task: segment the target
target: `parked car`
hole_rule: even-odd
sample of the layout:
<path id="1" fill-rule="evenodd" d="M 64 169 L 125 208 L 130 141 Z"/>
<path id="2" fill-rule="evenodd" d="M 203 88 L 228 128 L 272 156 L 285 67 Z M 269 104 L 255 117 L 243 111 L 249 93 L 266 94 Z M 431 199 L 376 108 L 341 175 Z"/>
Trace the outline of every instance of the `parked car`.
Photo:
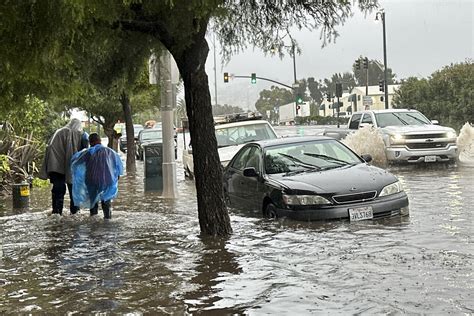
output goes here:
<path id="1" fill-rule="evenodd" d="M 299 220 L 312 220 L 347 219 L 354 221 L 404 215 L 409 214 L 409 201 L 399 180 L 389 172 L 366 163 L 372 159 L 370 155 L 359 156 L 339 141 L 323 136 L 295 137 L 249 143 L 240 149 L 224 170 L 223 184 L 226 203 L 232 207 L 258 212 L 269 218 L 287 217 Z"/>
<path id="2" fill-rule="evenodd" d="M 346 128 L 331 129 L 327 129 L 321 134 L 338 139 L 343 139 L 349 134 L 360 128 L 367 127 L 373 127 L 378 129 L 381 133 L 384 140 L 386 158 L 391 162 L 407 162 L 411 163 L 422 162 L 443 162 L 457 159 L 458 155 L 458 150 L 456 142 L 457 136 L 455 130 L 451 128 L 438 125 L 438 121 L 431 121 L 420 112 L 415 110 L 405 109 L 389 109 L 385 110 L 372 110 L 353 113 Z"/>
<path id="3" fill-rule="evenodd" d="M 267 121 L 254 118 L 251 118 L 246 120 L 244 119 L 230 123 L 216 124 L 215 129 L 216 137 L 218 146 L 218 150 L 220 161 L 223 167 L 229 162 L 237 151 L 245 144 L 249 142 L 268 139 L 273 139 L 278 137 L 270 123 Z M 194 175 L 194 166 L 191 143 L 189 148 L 183 151 L 183 163 L 185 174 L 188 177 L 192 178 Z"/>
<path id="4" fill-rule="evenodd" d="M 162 129 L 160 128 L 147 129 L 145 128 L 139 132 L 137 140 L 137 144 L 136 148 L 137 152 L 136 156 L 138 160 L 144 160 L 144 146 L 149 144 L 156 143 L 163 143 L 163 138 Z M 177 155 L 177 140 L 175 134 L 174 141 L 175 159 Z"/>
<path id="5" fill-rule="evenodd" d="M 122 135 L 119 140 L 119 147 L 122 152 L 126 153 L 127 149 L 127 140 L 125 128 L 121 128 L 123 129 L 121 131 Z M 139 132 L 145 128 L 141 125 L 139 124 L 135 124 L 133 125 L 134 129 L 134 141 L 138 138 Z"/>

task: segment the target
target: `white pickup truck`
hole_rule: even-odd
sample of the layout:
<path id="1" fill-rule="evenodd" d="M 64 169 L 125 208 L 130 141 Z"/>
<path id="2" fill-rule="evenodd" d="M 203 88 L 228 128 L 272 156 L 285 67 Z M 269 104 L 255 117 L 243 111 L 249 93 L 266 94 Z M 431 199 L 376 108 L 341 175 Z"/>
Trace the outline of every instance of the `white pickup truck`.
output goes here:
<path id="1" fill-rule="evenodd" d="M 438 121 L 431 121 L 418 111 L 407 109 L 391 109 L 387 110 L 371 110 L 353 113 L 348 123 L 348 128 L 326 129 L 322 134 L 337 139 L 342 139 L 359 128 L 368 127 L 368 126 L 378 128 L 382 135 L 384 141 L 386 157 L 391 162 L 408 162 L 412 163 L 421 162 L 438 162 L 454 160 L 458 158 L 458 150 L 456 142 L 457 135 L 454 129 L 447 127 L 437 125 Z"/>

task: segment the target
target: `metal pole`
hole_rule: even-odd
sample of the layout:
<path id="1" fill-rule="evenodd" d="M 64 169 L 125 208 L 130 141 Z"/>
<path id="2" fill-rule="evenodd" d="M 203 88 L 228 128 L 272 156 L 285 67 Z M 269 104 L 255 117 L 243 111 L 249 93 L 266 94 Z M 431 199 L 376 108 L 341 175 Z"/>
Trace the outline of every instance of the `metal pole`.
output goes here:
<path id="1" fill-rule="evenodd" d="M 217 79 L 216 62 L 216 50 L 215 37 L 215 33 L 213 33 L 213 41 L 214 59 L 214 67 L 215 85 L 215 103 L 216 107 L 218 103 L 217 94 Z"/>
<path id="2" fill-rule="evenodd" d="M 296 67 L 295 50 L 295 46 L 293 42 L 292 45 L 293 64 L 294 80 L 294 84 L 298 83 L 297 82 L 296 71 Z M 297 109 L 298 105 L 296 98 L 296 93 L 295 96 L 295 115 L 299 114 Z M 293 91 L 295 91 L 294 88 Z"/>
<path id="3" fill-rule="evenodd" d="M 171 78 L 171 56 L 169 52 L 166 52 L 162 59 L 162 69 L 161 73 L 163 98 L 161 99 L 164 101 L 161 106 L 163 142 L 163 160 L 162 164 L 163 172 L 163 196 L 167 198 L 175 198 L 177 195 L 176 166 L 175 160 L 174 141 L 173 114 L 173 90 Z"/>
<path id="4" fill-rule="evenodd" d="M 340 109 L 339 108 L 340 104 L 339 103 L 339 97 L 337 97 L 337 125 L 338 129 L 340 127 L 339 116 Z"/>
<path id="5" fill-rule="evenodd" d="M 294 83 L 298 82 L 297 81 L 296 68 L 295 51 L 295 46 L 293 43 L 292 48 L 293 61 L 294 75 Z"/>
<path id="6" fill-rule="evenodd" d="M 369 68 L 367 64 L 366 75 L 366 96 L 368 96 L 368 92 L 369 80 Z"/>
<path id="7" fill-rule="evenodd" d="M 385 105 L 385 109 L 389 109 L 388 98 L 388 72 L 387 61 L 386 42 L 386 36 L 385 17 L 385 12 L 382 12 L 383 35 L 383 42 L 384 62 L 384 86 L 385 84 L 384 91 L 385 95 L 384 97 Z"/>

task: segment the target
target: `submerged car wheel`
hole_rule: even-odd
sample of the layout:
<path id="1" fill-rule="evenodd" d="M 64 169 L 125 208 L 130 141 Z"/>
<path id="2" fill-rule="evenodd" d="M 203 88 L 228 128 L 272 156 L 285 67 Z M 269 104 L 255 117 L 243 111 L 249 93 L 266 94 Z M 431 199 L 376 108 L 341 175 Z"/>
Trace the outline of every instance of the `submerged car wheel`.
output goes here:
<path id="1" fill-rule="evenodd" d="M 279 216 L 277 216 L 276 208 L 274 204 L 270 202 L 270 203 L 266 205 L 264 212 L 264 214 L 263 214 L 265 218 L 274 219 L 275 219 Z"/>

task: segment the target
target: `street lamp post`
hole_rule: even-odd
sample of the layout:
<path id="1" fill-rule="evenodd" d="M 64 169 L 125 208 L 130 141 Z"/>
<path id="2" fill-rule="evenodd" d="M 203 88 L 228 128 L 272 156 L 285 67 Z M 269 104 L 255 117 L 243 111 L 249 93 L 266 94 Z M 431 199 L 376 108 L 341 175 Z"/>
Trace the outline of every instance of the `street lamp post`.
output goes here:
<path id="1" fill-rule="evenodd" d="M 376 13 L 376 20 L 378 20 L 379 16 L 382 21 L 383 31 L 383 44 L 384 64 L 384 93 L 385 109 L 389 109 L 388 98 L 388 80 L 387 82 L 388 76 L 387 58 L 386 47 L 386 35 L 385 16 L 385 12 L 382 10 Z"/>

